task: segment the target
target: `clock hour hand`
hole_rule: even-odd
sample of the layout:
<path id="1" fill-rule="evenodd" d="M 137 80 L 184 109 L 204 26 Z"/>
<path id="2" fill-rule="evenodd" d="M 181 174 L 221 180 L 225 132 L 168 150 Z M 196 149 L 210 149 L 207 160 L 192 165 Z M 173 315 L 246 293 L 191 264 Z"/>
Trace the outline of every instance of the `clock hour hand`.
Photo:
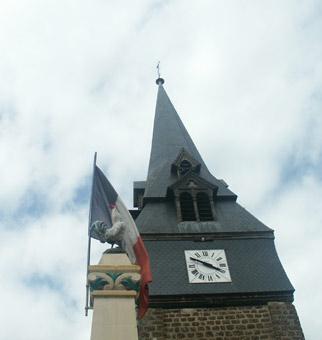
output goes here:
<path id="1" fill-rule="evenodd" d="M 214 265 L 204 261 L 190 257 L 190 259 L 194 261 L 199 262 L 210 268 L 212 268 L 216 270 L 222 272 L 220 273 L 224 272 L 223 270 L 218 267 L 214 266 Z"/>

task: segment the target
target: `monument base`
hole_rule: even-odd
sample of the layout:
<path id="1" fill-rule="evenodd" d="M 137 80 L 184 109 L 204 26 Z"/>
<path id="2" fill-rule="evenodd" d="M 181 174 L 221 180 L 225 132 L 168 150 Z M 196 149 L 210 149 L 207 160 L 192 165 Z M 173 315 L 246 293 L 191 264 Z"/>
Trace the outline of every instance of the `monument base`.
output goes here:
<path id="1" fill-rule="evenodd" d="M 138 340 L 135 301 L 137 296 L 140 279 L 139 271 L 140 267 L 130 263 L 128 256 L 124 253 L 104 253 L 98 265 L 89 267 L 89 274 L 88 278 L 91 289 L 91 298 L 93 305 L 93 315 L 91 336 L 91 340 Z"/>

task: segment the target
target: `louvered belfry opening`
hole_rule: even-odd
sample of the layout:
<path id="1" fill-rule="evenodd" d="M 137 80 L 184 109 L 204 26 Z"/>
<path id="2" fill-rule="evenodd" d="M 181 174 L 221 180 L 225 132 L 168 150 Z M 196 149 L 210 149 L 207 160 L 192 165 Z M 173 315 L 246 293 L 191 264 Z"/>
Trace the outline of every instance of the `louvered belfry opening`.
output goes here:
<path id="1" fill-rule="evenodd" d="M 191 195 L 192 194 L 186 193 L 188 192 L 184 192 L 180 194 L 180 199 L 181 215 L 182 221 L 196 221 L 196 217 L 194 209 L 193 199 Z"/>
<path id="2" fill-rule="evenodd" d="M 200 221 L 209 221 L 213 220 L 213 216 L 210 203 L 209 196 L 205 193 L 198 193 L 196 197 L 199 216 Z"/>

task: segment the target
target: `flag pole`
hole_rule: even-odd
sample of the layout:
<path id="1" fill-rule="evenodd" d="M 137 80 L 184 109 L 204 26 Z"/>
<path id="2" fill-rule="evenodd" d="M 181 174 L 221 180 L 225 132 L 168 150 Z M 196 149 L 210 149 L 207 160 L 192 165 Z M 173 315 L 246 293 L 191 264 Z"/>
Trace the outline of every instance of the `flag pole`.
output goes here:
<path id="1" fill-rule="evenodd" d="M 90 206 L 89 212 L 88 231 L 88 242 L 87 257 L 87 261 L 86 280 L 86 293 L 85 312 L 85 316 L 88 316 L 89 302 L 89 287 L 88 278 L 90 262 L 91 248 L 91 240 L 90 229 L 92 205 L 93 196 L 94 178 L 96 163 L 97 156 L 97 152 L 96 151 L 94 155 L 93 170 L 92 185 L 91 189 Z"/>

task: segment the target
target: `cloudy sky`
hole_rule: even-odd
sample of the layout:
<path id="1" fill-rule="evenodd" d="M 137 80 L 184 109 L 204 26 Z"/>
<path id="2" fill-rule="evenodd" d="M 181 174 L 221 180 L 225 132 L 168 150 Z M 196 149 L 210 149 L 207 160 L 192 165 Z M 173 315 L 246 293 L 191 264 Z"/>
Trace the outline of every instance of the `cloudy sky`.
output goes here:
<path id="1" fill-rule="evenodd" d="M 284 267 L 296 289 L 295 304 L 307 339 L 319 339 L 322 329 L 318 317 L 321 305 L 322 211 L 321 203 L 322 183 L 322 5 L 320 1 L 196 1 L 180 0 L 174 1 L 130 0 L 126 1 L 78 0 L 0 0 L 0 270 L 1 312 L 0 339 L 29 340 L 89 340 L 91 317 L 84 318 L 86 243 L 86 235 L 93 154 L 98 151 L 98 162 L 128 206 L 132 208 L 132 181 L 146 178 L 157 88 L 155 84 L 157 62 L 161 59 L 161 72 L 166 81 L 165 88 L 208 166 L 216 177 L 223 178 L 238 195 L 240 203 L 275 230 L 277 250 Z M 92 261 L 97 260 L 100 249 L 95 247 Z"/>

